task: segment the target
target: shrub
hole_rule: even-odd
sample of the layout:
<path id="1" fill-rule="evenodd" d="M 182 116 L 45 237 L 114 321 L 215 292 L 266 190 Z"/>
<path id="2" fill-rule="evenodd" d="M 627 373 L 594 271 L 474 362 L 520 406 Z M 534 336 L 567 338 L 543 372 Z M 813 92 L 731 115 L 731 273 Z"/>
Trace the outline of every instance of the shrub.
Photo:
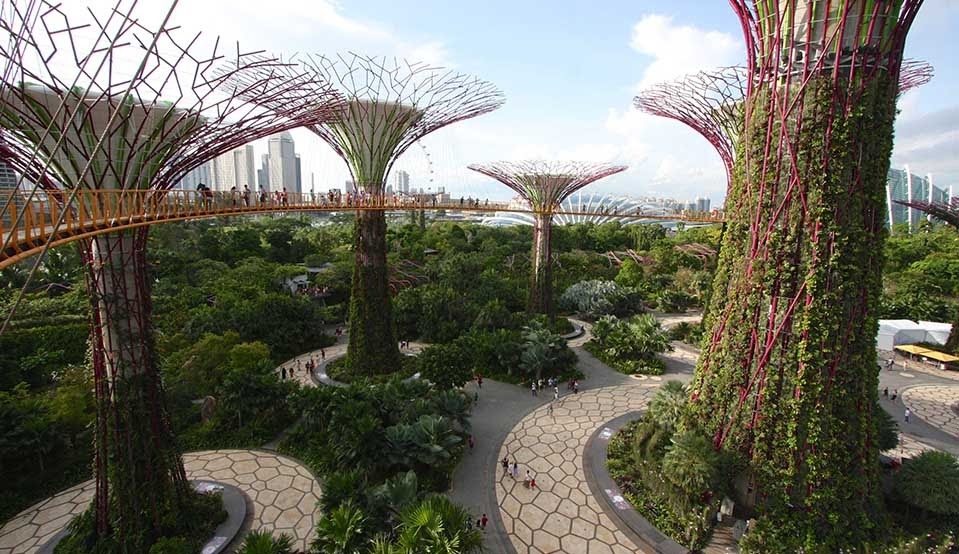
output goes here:
<path id="1" fill-rule="evenodd" d="M 282 534 L 278 537 L 273 536 L 270 531 L 262 530 L 250 531 L 236 554 L 292 554 L 293 550 L 293 538 L 286 534 Z"/>
<path id="2" fill-rule="evenodd" d="M 612 281 L 589 280 L 580 282 L 568 288 L 560 298 L 559 304 L 562 309 L 581 314 L 590 319 L 595 319 L 605 315 L 627 315 L 640 309 L 640 299 L 637 293 Z"/>
<path id="3" fill-rule="evenodd" d="M 959 515 L 959 461 L 951 454 L 939 451 L 926 451 L 914 458 L 905 462 L 896 477 L 894 489 L 897 494 L 904 502 L 929 514 L 944 515 Z"/>
<path id="4" fill-rule="evenodd" d="M 691 431 L 673 436 L 671 444 L 666 448 L 666 453 L 663 459 L 662 474 L 665 480 L 669 482 L 686 494 L 688 500 L 714 487 L 718 474 L 719 456 L 708 439 L 704 435 Z"/>

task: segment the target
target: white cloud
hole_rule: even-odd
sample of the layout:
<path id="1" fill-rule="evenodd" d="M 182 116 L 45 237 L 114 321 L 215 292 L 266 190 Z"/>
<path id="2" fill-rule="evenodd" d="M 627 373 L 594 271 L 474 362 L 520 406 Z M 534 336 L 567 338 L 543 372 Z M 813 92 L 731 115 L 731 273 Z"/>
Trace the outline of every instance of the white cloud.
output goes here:
<path id="1" fill-rule="evenodd" d="M 653 59 L 647 67 L 637 88 L 641 89 L 657 83 L 677 78 L 690 73 L 713 68 L 744 63 L 744 52 L 741 40 L 729 34 L 713 30 L 705 30 L 694 26 L 674 24 L 672 17 L 658 14 L 650 14 L 642 17 L 634 26 L 630 46 L 640 53 Z"/>

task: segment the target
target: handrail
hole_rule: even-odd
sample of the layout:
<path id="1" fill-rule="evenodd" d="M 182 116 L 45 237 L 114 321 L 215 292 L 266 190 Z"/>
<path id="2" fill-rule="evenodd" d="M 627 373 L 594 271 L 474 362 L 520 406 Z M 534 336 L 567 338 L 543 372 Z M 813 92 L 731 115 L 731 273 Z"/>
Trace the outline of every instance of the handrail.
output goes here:
<path id="1" fill-rule="evenodd" d="M 265 213 L 373 210 L 387 211 L 440 210 L 466 212 L 536 213 L 534 209 L 510 203 L 471 199 L 438 199 L 432 195 L 403 196 L 391 195 L 362 195 L 323 193 L 260 193 L 239 191 L 147 190 L 83 190 L 69 206 L 63 206 L 65 195 L 58 193 L 39 193 L 31 202 L 19 201 L 10 202 L 10 209 L 0 221 L 0 269 L 37 253 L 48 243 L 54 246 L 120 229 L 180 220 Z M 621 218 L 711 223 L 723 222 L 722 213 L 716 210 L 710 213 L 684 212 L 674 215 L 647 215 L 638 210 L 631 212 L 608 210 L 600 212 L 569 211 L 558 207 L 549 211 L 554 215 L 597 215 Z M 6 204 L 17 191 L 1 191 L 0 205 Z M 67 212 L 59 229 L 54 225 L 63 210 Z M 21 210 L 24 214 L 16 228 L 10 227 Z"/>

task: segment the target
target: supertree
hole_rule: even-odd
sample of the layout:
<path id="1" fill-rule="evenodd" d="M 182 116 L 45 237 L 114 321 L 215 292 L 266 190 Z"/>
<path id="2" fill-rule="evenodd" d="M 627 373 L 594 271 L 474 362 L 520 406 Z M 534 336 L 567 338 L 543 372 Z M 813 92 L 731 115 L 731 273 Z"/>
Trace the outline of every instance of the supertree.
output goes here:
<path id="1" fill-rule="evenodd" d="M 743 127 L 743 108 L 749 76 L 746 68 L 741 66 L 730 66 L 688 75 L 678 80 L 655 85 L 641 92 L 634 100 L 635 107 L 649 114 L 676 120 L 686 125 L 701 135 L 714 147 L 725 165 L 727 180 L 727 190 L 731 186 L 736 156 L 736 150 Z M 915 60 L 905 60 L 902 64 L 899 77 L 899 92 L 902 93 L 929 82 L 933 75 L 933 67 L 926 62 Z"/>
<path id="2" fill-rule="evenodd" d="M 203 42 L 198 35 L 186 35 L 169 25 L 172 8 L 156 30 L 148 29 L 132 16 L 133 7 L 97 15 L 91 10 L 80 23 L 55 5 L 43 2 L 38 25 L 31 25 L 15 10 L 5 14 L 0 27 L 7 37 L 24 37 L 0 49 L 6 79 L 0 85 L 0 125 L 3 129 L 3 160 L 35 179 L 48 197 L 63 205 L 62 214 L 101 201 L 95 192 L 129 196 L 130 202 L 156 202 L 191 169 L 244 143 L 294 127 L 317 123 L 342 105 L 338 95 L 315 75 L 295 74 L 275 58 Z M 94 537 L 118 542 L 127 551 L 145 552 L 168 524 L 171 516 L 185 509 L 191 495 L 169 422 L 154 349 L 148 269 L 145 254 L 147 227 L 115 230 L 80 242 L 92 312 L 92 356 L 96 399 Z M 239 100 L 254 94 L 282 101 L 283 110 L 273 110 Z"/>
<path id="3" fill-rule="evenodd" d="M 653 115 L 673 119 L 687 125 L 710 142 L 722 159 L 727 172 L 727 189 L 731 183 L 737 142 L 742 131 L 742 111 L 747 82 L 747 71 L 745 67 L 732 66 L 688 75 L 677 81 L 660 83 L 645 90 L 635 97 L 634 104 L 640 110 Z"/>
<path id="4" fill-rule="evenodd" d="M 303 69 L 335 84 L 348 103 L 334 118 L 307 127 L 332 147 L 347 164 L 358 195 L 358 203 L 371 207 L 384 208 L 383 197 L 389 172 L 397 159 L 420 138 L 445 126 L 495 110 L 505 102 L 502 93 L 488 82 L 448 70 L 391 58 L 373 58 L 350 53 L 333 57 L 307 56 L 299 60 Z M 366 209 L 356 211 L 354 229 L 354 247 L 355 261 L 351 288 L 347 363 L 353 373 L 370 375 L 398 370 L 401 358 L 396 340 L 392 314 L 387 264 L 386 219 L 383 209 Z"/>
<path id="5" fill-rule="evenodd" d="M 569 195 L 591 183 L 608 176 L 624 171 L 627 167 L 600 163 L 574 162 L 527 161 L 483 163 L 467 166 L 472 170 L 496 179 L 516 192 L 530 204 L 535 214 L 532 254 L 532 272 L 527 311 L 553 316 L 551 265 L 551 228 L 553 213 Z"/>
<path id="6" fill-rule="evenodd" d="M 743 132 L 725 212 L 727 225 L 712 297 L 725 299 L 708 313 L 708 335 L 692 384 L 687 416 L 712 436 L 716 448 L 742 453 L 748 460 L 764 515 L 755 536 L 770 539 L 765 546 L 792 552 L 799 548 L 834 551 L 873 537 L 881 510 L 876 421 L 877 371 L 875 344 L 882 265 L 884 196 L 905 38 L 922 0 L 840 0 L 832 3 L 809 0 L 729 0 L 742 23 L 747 46 L 748 76 Z"/>

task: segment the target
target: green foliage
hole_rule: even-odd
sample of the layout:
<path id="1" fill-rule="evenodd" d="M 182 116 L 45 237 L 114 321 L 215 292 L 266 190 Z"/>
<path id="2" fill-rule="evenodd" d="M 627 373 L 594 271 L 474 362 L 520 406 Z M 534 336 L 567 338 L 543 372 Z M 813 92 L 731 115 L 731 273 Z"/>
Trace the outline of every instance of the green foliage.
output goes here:
<path id="1" fill-rule="evenodd" d="M 19 383 L 23 381 L 35 389 L 53 383 L 53 374 L 58 370 L 70 365 L 83 363 L 86 356 L 88 340 L 90 331 L 88 323 L 67 323 L 26 328 L 14 328 L 0 335 L 0 390 L 9 390 Z"/>
<path id="2" fill-rule="evenodd" d="M 324 516 L 316 527 L 316 537 L 311 547 L 311 552 L 318 554 L 353 554 L 360 551 L 360 547 L 367 541 L 366 532 L 367 519 L 360 508 L 348 500 Z"/>
<path id="3" fill-rule="evenodd" d="M 191 491 L 180 497 L 177 505 L 161 505 L 159 534 L 142 534 L 120 538 L 116 533 L 98 542 L 92 507 L 73 519 L 67 527 L 68 533 L 58 544 L 54 550 L 55 554 L 125 554 L 133 552 L 148 552 L 152 554 L 182 554 L 201 551 L 204 544 L 211 539 L 217 526 L 227 518 L 227 512 L 223 509 L 221 494 L 202 494 Z"/>
<path id="4" fill-rule="evenodd" d="M 695 347 L 699 347 L 702 340 L 703 333 L 702 326 L 683 321 L 668 329 L 668 335 L 671 340 L 678 340 Z"/>
<path id="5" fill-rule="evenodd" d="M 0 392 L 0 466 L 5 477 L 0 487 L 0 520 L 5 520 L 30 504 L 88 477 L 90 471 L 89 460 L 92 455 L 90 423 L 94 414 L 91 390 L 91 375 L 83 368 L 71 368 L 61 373 L 61 386 L 54 391 L 43 395 L 31 394 L 25 384 L 19 385 L 9 392 Z"/>
<path id="6" fill-rule="evenodd" d="M 875 417 L 877 425 L 877 437 L 878 447 L 880 451 L 886 451 L 891 450 L 897 447 L 899 443 L 899 431 L 897 421 L 876 403 L 874 405 Z"/>
<path id="7" fill-rule="evenodd" d="M 223 335 L 206 334 L 198 342 L 169 355 L 163 365 L 169 400 L 172 407 L 174 427 L 178 432 L 181 444 L 190 449 L 238 447 L 256 447 L 268 441 L 296 419 L 292 404 L 299 389 L 293 380 L 282 381 L 275 372 L 269 349 L 265 344 L 257 342 L 242 342 L 237 332 L 228 332 Z M 201 423 L 199 409 L 193 400 L 212 396 L 216 401 L 216 407 L 210 420 Z"/>
<path id="8" fill-rule="evenodd" d="M 560 309 L 568 310 L 582 315 L 590 319 L 595 319 L 605 315 L 625 315 L 633 313 L 639 309 L 639 297 L 629 289 L 622 287 L 613 281 L 586 280 L 578 283 L 568 288 L 560 298 Z"/>
<path id="9" fill-rule="evenodd" d="M 587 350 L 615 369 L 627 374 L 642 373 L 656 375 L 663 374 L 666 365 L 657 358 L 656 354 L 672 350 L 668 334 L 662 330 L 660 323 L 651 314 L 643 314 L 627 320 L 621 320 L 613 316 L 606 316 L 597 321 L 592 328 L 593 339 L 586 345 Z"/>
<path id="10" fill-rule="evenodd" d="M 461 349 L 455 342 L 451 344 L 440 344 L 429 346 L 416 357 L 416 366 L 422 377 L 432 383 L 441 390 L 460 388 L 472 378 L 472 368 L 468 361 L 469 356 L 467 352 Z"/>
<path id="11" fill-rule="evenodd" d="M 695 497 L 715 486 L 718 474 L 719 457 L 709 440 L 701 434 L 693 431 L 673 435 L 671 445 L 666 448 L 666 453 L 663 459 L 662 474 L 664 479 L 672 484 L 685 493 L 690 498 Z"/>
<path id="12" fill-rule="evenodd" d="M 607 448 L 607 462 L 610 475 L 634 508 L 657 529 L 693 551 L 702 549 L 708 539 L 715 505 L 701 504 L 697 496 L 663 478 L 668 474 L 694 491 L 701 482 L 704 475 L 697 471 L 686 471 L 679 459 L 678 448 L 701 458 L 693 464 L 703 468 L 703 459 L 707 464 L 713 462 L 708 453 L 699 451 L 699 445 L 688 445 L 683 435 L 677 437 L 682 447 L 670 442 L 671 434 L 667 429 L 657 426 L 648 416 L 627 425 L 612 437 Z M 666 469 L 664 458 L 671 454 L 670 469 Z M 668 444 L 669 453 L 663 453 Z"/>
<path id="13" fill-rule="evenodd" d="M 894 488 L 897 495 L 908 504 L 930 514 L 955 516 L 959 515 L 959 463 L 953 454 L 939 451 L 926 451 L 903 464 L 896 477 Z"/>
<path id="14" fill-rule="evenodd" d="M 657 426 L 671 430 L 676 430 L 680 428 L 684 411 L 688 397 L 686 387 L 681 381 L 671 380 L 665 383 L 658 391 L 650 403 L 647 414 L 649 419 L 653 421 Z"/>
<path id="15" fill-rule="evenodd" d="M 524 328 L 522 352 L 520 356 L 520 368 L 524 371 L 527 378 L 538 380 L 546 376 L 560 376 L 572 368 L 576 362 L 575 354 L 571 351 L 563 338 L 554 333 L 537 321 L 533 321 L 530 325 Z"/>
<path id="16" fill-rule="evenodd" d="M 293 541 L 292 537 L 284 533 L 277 537 L 270 532 L 265 530 L 252 530 L 245 538 L 236 554 L 293 554 Z"/>

